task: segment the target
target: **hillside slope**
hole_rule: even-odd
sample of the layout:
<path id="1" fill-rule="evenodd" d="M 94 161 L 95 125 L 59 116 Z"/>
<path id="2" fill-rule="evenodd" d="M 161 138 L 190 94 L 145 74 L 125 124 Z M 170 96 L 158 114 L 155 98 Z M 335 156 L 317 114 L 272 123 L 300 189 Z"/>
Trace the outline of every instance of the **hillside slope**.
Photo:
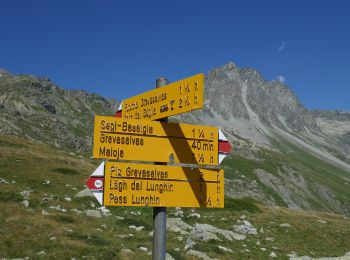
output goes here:
<path id="1" fill-rule="evenodd" d="M 2 72 L 0 75 L 0 134 L 20 136 L 43 143 L 48 143 L 54 145 L 58 148 L 64 148 L 79 152 L 89 153 L 91 151 L 93 122 L 94 114 L 112 115 L 117 108 L 118 102 L 111 100 L 107 100 L 97 95 L 83 91 L 69 91 L 62 89 L 46 78 L 40 78 L 28 75 L 22 75 L 14 76 L 8 73 Z"/>
<path id="2" fill-rule="evenodd" d="M 349 159 L 350 113 L 337 111 L 309 111 L 300 103 L 292 91 L 285 85 L 277 81 L 266 81 L 256 70 L 248 68 L 239 68 L 232 63 L 208 72 L 205 82 L 205 109 L 201 111 L 196 111 L 175 117 L 175 120 L 191 123 L 211 124 L 222 127 L 234 147 L 231 157 L 225 160 L 223 164 L 226 169 L 226 193 L 233 197 L 244 197 L 249 196 L 271 205 L 281 205 L 299 209 L 322 210 L 350 214 L 350 168 Z"/>
<path id="3" fill-rule="evenodd" d="M 350 215 L 350 113 L 337 111 L 310 111 L 305 108 L 291 90 L 285 85 L 277 81 L 266 81 L 259 72 L 250 68 L 239 68 L 232 63 L 208 72 L 205 81 L 205 109 L 174 117 L 173 120 L 195 124 L 215 125 L 222 128 L 234 147 L 230 156 L 224 160 L 226 194 L 232 197 L 251 197 L 267 205 L 278 205 L 298 209 L 320 210 Z M 23 75 L 15 76 L 3 71 L 0 76 L 0 134 L 21 136 L 38 142 L 52 144 L 59 148 L 64 148 L 91 154 L 93 118 L 93 114 L 110 115 L 114 113 L 118 102 L 107 100 L 97 95 L 79 91 L 65 91 L 47 79 Z"/>
<path id="4" fill-rule="evenodd" d="M 0 136 L 0 259 L 83 259 L 151 259 L 150 255 L 152 244 L 150 234 L 152 230 L 152 209 L 145 207 L 134 208 L 130 207 L 109 207 L 110 211 L 99 207 L 94 197 L 77 197 L 78 192 L 84 188 L 84 182 L 97 166 L 98 161 L 19 138 Z M 168 208 L 167 213 L 168 222 L 167 241 L 167 252 L 176 259 L 197 259 L 193 254 L 203 253 L 212 258 L 225 259 L 266 259 L 272 254 L 281 259 L 287 259 L 292 256 L 300 256 L 307 255 L 315 257 L 328 256 L 342 256 L 350 250 L 350 221 L 340 215 L 290 210 L 277 207 L 264 207 L 249 199 L 232 199 L 226 196 L 224 209 L 182 209 Z"/>

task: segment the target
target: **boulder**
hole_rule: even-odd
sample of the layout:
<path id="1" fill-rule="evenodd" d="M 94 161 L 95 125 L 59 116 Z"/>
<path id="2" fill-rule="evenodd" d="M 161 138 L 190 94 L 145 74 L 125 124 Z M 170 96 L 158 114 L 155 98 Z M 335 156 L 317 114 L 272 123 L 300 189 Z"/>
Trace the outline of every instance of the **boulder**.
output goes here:
<path id="1" fill-rule="evenodd" d="M 188 215 L 188 217 L 194 217 L 199 218 L 202 216 L 198 213 L 190 213 L 192 214 Z"/>
<path id="2" fill-rule="evenodd" d="M 276 258 L 277 256 L 275 252 L 271 252 L 269 256 L 273 258 Z"/>
<path id="3" fill-rule="evenodd" d="M 134 225 L 130 225 L 129 228 L 131 229 L 135 229 L 137 231 L 142 231 L 144 228 L 144 226 L 140 226 L 138 227 Z"/>
<path id="4" fill-rule="evenodd" d="M 186 223 L 180 218 L 167 218 L 167 220 L 166 227 L 168 231 L 170 231 L 174 232 L 179 233 L 182 235 L 187 235 L 190 233 L 186 230 L 191 230 L 192 228 L 191 226 Z"/>
<path id="5" fill-rule="evenodd" d="M 84 189 L 78 192 L 75 196 L 76 197 L 94 197 L 93 193 L 87 188 Z"/>
<path id="6" fill-rule="evenodd" d="M 234 225 L 234 230 L 242 234 L 252 234 L 257 235 L 257 229 L 252 226 L 252 225 L 249 221 L 245 220 L 243 220 L 243 224 L 238 225 Z"/>
<path id="7" fill-rule="evenodd" d="M 148 248 L 144 247 L 140 246 L 142 247 L 139 247 L 139 250 L 142 252 L 146 253 L 148 250 Z"/>
<path id="8" fill-rule="evenodd" d="M 30 195 L 32 191 L 23 191 L 19 193 L 23 196 L 24 201 L 25 200 L 28 200 Z"/>
<path id="9" fill-rule="evenodd" d="M 91 217 L 101 218 L 102 216 L 101 212 L 98 210 L 87 210 L 86 212 L 85 210 L 86 216 Z"/>
<path id="10" fill-rule="evenodd" d="M 234 251 L 230 249 L 222 246 L 218 246 L 218 248 L 224 252 L 228 252 L 232 253 Z"/>
<path id="11" fill-rule="evenodd" d="M 293 226 L 292 225 L 288 223 L 283 223 L 278 226 L 283 227 L 285 227 L 289 228 Z"/>
<path id="12" fill-rule="evenodd" d="M 205 241 L 216 240 L 221 241 L 221 239 L 216 235 L 219 235 L 227 240 L 231 241 L 234 240 L 244 240 L 246 237 L 243 235 L 232 232 L 232 231 L 220 229 L 208 224 L 195 224 L 190 234 L 190 238 L 194 239 L 195 240 L 200 240 Z"/>
<path id="13" fill-rule="evenodd" d="M 121 248 L 120 253 L 125 254 L 131 254 L 135 253 L 131 250 L 126 248 L 127 249 L 122 249 Z"/>
<path id="14" fill-rule="evenodd" d="M 29 207 L 29 201 L 28 200 L 24 200 L 23 202 L 22 200 L 22 204 L 25 206 L 23 207 Z"/>
<path id="15" fill-rule="evenodd" d="M 190 250 L 185 254 L 190 255 L 191 255 L 199 258 L 205 260 L 209 260 L 213 259 L 209 257 L 209 256 L 202 252 L 196 250 L 192 250 L 192 249 Z"/>

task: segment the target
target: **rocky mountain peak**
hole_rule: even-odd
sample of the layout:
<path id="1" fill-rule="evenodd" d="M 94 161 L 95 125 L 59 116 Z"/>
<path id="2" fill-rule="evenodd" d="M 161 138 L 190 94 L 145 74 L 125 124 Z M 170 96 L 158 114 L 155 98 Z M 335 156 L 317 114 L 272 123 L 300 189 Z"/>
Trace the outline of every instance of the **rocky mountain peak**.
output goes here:
<path id="1" fill-rule="evenodd" d="M 259 71 L 251 68 L 240 68 L 231 62 L 221 67 L 211 70 L 205 80 L 205 109 L 206 113 L 195 112 L 190 115 L 183 115 L 183 120 L 206 122 L 217 125 L 221 125 L 225 127 L 232 128 L 248 138 L 258 139 L 265 142 L 266 138 L 257 138 L 258 134 L 262 137 L 261 132 L 268 132 L 267 127 L 277 127 L 289 131 L 304 131 L 317 128 L 316 121 L 312 115 L 299 101 L 292 91 L 284 84 L 278 81 L 269 81 L 264 78 Z"/>
<path id="2" fill-rule="evenodd" d="M 0 78 L 4 76 L 11 76 L 11 73 L 5 69 L 1 68 L 0 69 Z"/>
<path id="3" fill-rule="evenodd" d="M 346 121 L 350 122 L 350 112 L 343 111 L 339 110 L 317 110 L 319 109 L 311 111 L 313 116 L 316 118 L 321 118 L 330 120 L 335 121 L 333 120 L 340 121 Z"/>

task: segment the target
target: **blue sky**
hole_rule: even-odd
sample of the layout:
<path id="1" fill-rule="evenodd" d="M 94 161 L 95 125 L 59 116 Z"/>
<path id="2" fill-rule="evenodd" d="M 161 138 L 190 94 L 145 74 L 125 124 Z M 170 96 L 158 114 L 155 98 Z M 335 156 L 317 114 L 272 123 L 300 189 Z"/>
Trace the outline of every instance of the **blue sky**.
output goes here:
<path id="1" fill-rule="evenodd" d="M 69 89 L 83 89 L 120 100 L 154 88 L 156 77 L 167 76 L 171 82 L 221 66 L 232 61 L 240 67 L 252 67 L 260 71 L 267 80 L 280 78 L 292 89 L 307 108 L 350 110 L 350 1 L 282 1 L 164 1 L 22 1 L 1 1 L 0 30 L 0 68 L 4 68 L 16 74 L 22 73 L 48 77 L 62 87 Z"/>

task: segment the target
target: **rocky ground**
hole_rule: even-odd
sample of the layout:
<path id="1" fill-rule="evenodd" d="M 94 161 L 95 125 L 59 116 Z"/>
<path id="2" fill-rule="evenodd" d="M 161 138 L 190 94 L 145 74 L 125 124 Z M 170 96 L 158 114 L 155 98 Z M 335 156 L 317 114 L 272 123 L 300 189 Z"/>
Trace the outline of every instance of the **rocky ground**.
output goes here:
<path id="1" fill-rule="evenodd" d="M 107 209 L 100 206 L 90 192 L 84 188 L 84 181 L 99 164 L 78 154 L 61 151 L 21 139 L 5 137 L 0 137 L 0 259 L 79 259 L 83 258 L 94 259 L 151 259 L 152 243 L 152 209 L 148 208 L 112 207 Z M 224 209 L 203 209 L 169 208 L 167 216 L 167 259 L 262 259 L 271 258 L 284 259 L 309 256 L 314 258 L 329 256 L 346 258 L 350 248 L 350 220 L 344 216 L 331 214 L 290 210 L 278 207 L 266 207 L 250 199 L 231 199 L 226 196 Z"/>
<path id="2" fill-rule="evenodd" d="M 350 242 L 350 157 L 350 114 L 342 111 L 310 111 L 305 109 L 293 92 L 285 85 L 276 81 L 267 81 L 255 69 L 239 68 L 232 63 L 209 72 L 205 81 L 205 106 L 203 110 L 171 118 L 175 121 L 221 126 L 233 146 L 233 151 L 220 165 L 225 169 L 225 209 L 168 209 L 167 258 L 172 259 L 262 259 L 271 258 L 286 259 L 290 258 L 309 259 L 323 257 L 349 258 Z M 92 131 L 94 114 L 113 115 L 119 103 L 84 91 L 66 91 L 47 79 L 28 75 L 16 75 L 0 70 L 0 259 L 78 259 L 82 258 L 101 259 L 130 259 L 151 258 L 152 212 L 151 208 L 101 208 L 90 193 L 84 189 L 85 180 L 100 162 L 91 160 Z"/>

